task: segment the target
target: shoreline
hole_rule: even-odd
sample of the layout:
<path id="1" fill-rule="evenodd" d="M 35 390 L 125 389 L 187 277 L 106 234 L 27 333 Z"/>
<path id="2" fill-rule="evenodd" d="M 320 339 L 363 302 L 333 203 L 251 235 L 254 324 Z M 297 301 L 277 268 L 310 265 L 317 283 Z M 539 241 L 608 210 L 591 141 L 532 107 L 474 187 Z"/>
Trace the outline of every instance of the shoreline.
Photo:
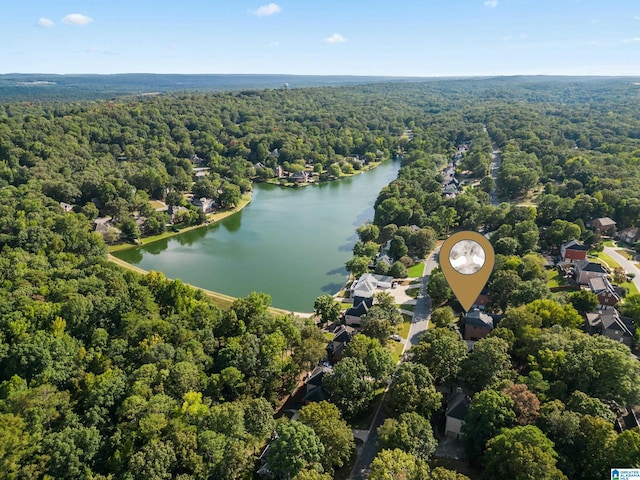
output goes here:
<path id="1" fill-rule="evenodd" d="M 341 173 L 340 177 L 335 177 L 325 180 L 320 181 L 320 180 L 308 182 L 300 182 L 302 183 L 290 182 L 280 183 L 280 180 L 287 180 L 284 177 L 280 179 L 272 178 L 257 182 L 276 186 L 284 188 L 301 188 L 313 185 L 317 185 L 339 181 L 353 177 L 376 168 L 384 162 L 394 159 L 393 158 L 379 161 L 373 161 L 359 170 L 354 171 L 354 173 L 350 174 Z"/>
<path id="2" fill-rule="evenodd" d="M 201 228 L 205 228 L 230 216 L 241 211 L 245 207 L 252 201 L 252 193 L 242 195 L 244 196 L 238 206 L 231 210 L 208 215 L 209 224 L 202 224 L 189 227 L 182 229 L 178 232 L 166 232 L 158 236 L 150 237 L 145 241 L 138 245 L 132 244 L 120 244 L 108 247 L 107 256 L 108 261 L 128 270 L 144 275 L 146 275 L 150 272 L 116 257 L 111 253 L 126 250 L 143 246 Z M 238 297 L 235 297 L 189 284 L 185 284 L 195 289 L 202 291 L 218 305 L 222 309 L 228 309 L 231 305 Z M 271 306 L 269 309 L 273 314 L 282 315 L 293 314 L 300 317 L 307 318 L 311 317 L 314 313 L 302 312 L 295 312 Z"/>
<path id="3" fill-rule="evenodd" d="M 235 300 L 239 298 L 224 294 L 186 283 L 184 284 L 203 292 L 210 298 L 222 309 L 228 309 Z M 128 270 L 144 275 L 151 273 L 135 265 L 129 263 L 114 256 L 108 252 L 107 257 L 108 261 Z M 313 313 L 291 311 L 271 306 L 269 309 L 272 314 L 283 315 L 293 314 L 305 318 L 312 317 Z M 166 277 L 169 281 L 174 279 Z"/>
<path id="4" fill-rule="evenodd" d="M 198 229 L 208 227 L 234 214 L 239 212 L 249 204 L 253 198 L 252 192 L 242 194 L 242 199 L 234 209 L 210 214 L 207 215 L 207 222 L 197 225 L 190 226 L 179 230 L 178 232 L 170 231 L 165 232 L 159 235 L 151 236 L 141 240 L 140 244 L 123 243 L 107 246 L 108 253 L 123 251 L 148 245 L 158 241 L 170 238 Z"/>

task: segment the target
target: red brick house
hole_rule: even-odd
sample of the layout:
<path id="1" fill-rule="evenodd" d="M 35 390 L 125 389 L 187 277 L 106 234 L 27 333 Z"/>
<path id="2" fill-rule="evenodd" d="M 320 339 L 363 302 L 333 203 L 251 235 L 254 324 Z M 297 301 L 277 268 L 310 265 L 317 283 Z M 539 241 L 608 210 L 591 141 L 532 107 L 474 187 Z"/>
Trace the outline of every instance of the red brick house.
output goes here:
<path id="1" fill-rule="evenodd" d="M 582 260 L 577 262 L 575 266 L 575 278 L 577 283 L 583 285 L 587 285 L 592 277 L 593 278 L 598 277 L 602 278 L 608 274 L 607 270 L 600 264 L 598 263 L 591 262 L 587 260 Z"/>
<path id="2" fill-rule="evenodd" d="M 615 221 L 608 217 L 602 217 L 596 219 L 592 221 L 592 228 L 594 232 L 603 233 L 611 233 L 615 231 L 616 225 Z"/>
<path id="3" fill-rule="evenodd" d="M 586 260 L 589 247 L 585 245 L 578 243 L 575 239 L 565 243 L 561 245 L 560 250 L 561 256 L 563 262 L 571 263 L 575 263 L 581 260 Z"/>
<path id="4" fill-rule="evenodd" d="M 486 313 L 480 312 L 478 309 L 474 309 L 468 312 L 464 320 L 464 340 L 476 341 L 485 337 L 494 329 L 494 321 L 492 317 Z"/>
<path id="5" fill-rule="evenodd" d="M 599 304 L 603 307 L 615 307 L 620 300 L 620 297 L 606 277 L 594 277 L 589 279 L 589 287 L 594 294 L 598 297 Z"/>

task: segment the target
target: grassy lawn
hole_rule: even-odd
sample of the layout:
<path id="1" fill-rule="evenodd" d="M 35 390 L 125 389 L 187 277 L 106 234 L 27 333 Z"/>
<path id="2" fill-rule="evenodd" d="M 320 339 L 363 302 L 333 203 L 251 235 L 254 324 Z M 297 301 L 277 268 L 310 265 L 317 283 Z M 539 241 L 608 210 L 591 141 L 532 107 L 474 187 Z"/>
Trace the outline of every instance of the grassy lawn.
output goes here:
<path id="1" fill-rule="evenodd" d="M 425 264 L 424 262 L 419 262 L 407 270 L 407 277 L 412 278 L 422 277 L 423 275 Z"/>
<path id="2" fill-rule="evenodd" d="M 398 307 L 401 308 L 403 310 L 414 312 L 416 306 L 412 304 L 403 304 Z"/>
<path id="3" fill-rule="evenodd" d="M 556 287 L 560 286 L 564 284 L 564 280 L 560 275 L 559 271 L 556 269 L 552 269 L 554 270 L 549 270 L 547 273 L 547 286 L 550 288 Z"/>
<path id="4" fill-rule="evenodd" d="M 634 255 L 628 251 L 624 249 L 616 249 L 615 252 L 629 260 L 633 260 Z"/>
<path id="5" fill-rule="evenodd" d="M 333 340 L 334 336 L 334 334 L 330 332 L 323 332 L 324 338 L 328 341 L 329 341 Z"/>
<path id="6" fill-rule="evenodd" d="M 621 265 L 610 256 L 603 252 L 597 252 L 592 255 L 596 258 L 591 258 L 592 261 L 602 260 L 611 269 L 613 269 L 619 267 Z M 597 263 L 601 263 L 603 262 L 599 262 Z"/>
<path id="7" fill-rule="evenodd" d="M 408 336 L 410 330 L 411 324 L 411 322 L 404 321 L 396 327 L 397 329 L 397 334 L 406 339 Z"/>
<path id="8" fill-rule="evenodd" d="M 603 242 L 603 245 L 609 247 L 615 247 L 614 241 L 611 239 L 610 239 Z"/>
<path id="9" fill-rule="evenodd" d="M 408 296 L 415 299 L 418 295 L 420 290 L 419 288 L 407 288 L 405 292 L 407 296 Z"/>
<path id="10" fill-rule="evenodd" d="M 639 292 L 636 286 L 633 282 L 627 282 L 620 284 L 620 287 L 627 288 L 629 292 L 629 294 L 638 294 Z"/>
<path id="11" fill-rule="evenodd" d="M 393 358 L 396 363 L 398 362 L 403 350 L 404 344 L 403 342 L 397 342 L 393 340 L 389 340 L 386 345 L 385 348 L 390 351 L 391 354 Z"/>

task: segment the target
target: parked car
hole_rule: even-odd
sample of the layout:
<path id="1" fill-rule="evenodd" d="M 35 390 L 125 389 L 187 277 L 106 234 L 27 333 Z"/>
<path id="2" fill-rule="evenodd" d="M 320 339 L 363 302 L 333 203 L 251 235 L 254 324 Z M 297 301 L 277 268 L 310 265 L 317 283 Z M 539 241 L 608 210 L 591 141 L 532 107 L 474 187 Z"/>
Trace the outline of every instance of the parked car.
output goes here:
<path id="1" fill-rule="evenodd" d="M 403 338 L 396 334 L 393 334 L 392 336 L 391 334 L 389 338 L 395 341 L 400 342 L 401 342 Z"/>

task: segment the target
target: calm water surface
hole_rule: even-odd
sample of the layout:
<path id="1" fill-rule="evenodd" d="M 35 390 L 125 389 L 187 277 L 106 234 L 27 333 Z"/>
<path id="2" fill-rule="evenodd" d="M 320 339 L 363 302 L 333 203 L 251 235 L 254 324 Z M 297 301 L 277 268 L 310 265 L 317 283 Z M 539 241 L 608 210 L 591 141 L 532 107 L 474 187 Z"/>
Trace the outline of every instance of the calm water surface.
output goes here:
<path id="1" fill-rule="evenodd" d="M 138 248 L 116 253 L 117 257 L 144 269 L 160 271 L 170 278 L 178 278 L 187 283 L 207 289 L 238 297 L 245 296 L 254 290 L 271 294 L 273 306 L 294 311 L 312 311 L 315 297 L 327 293 L 335 293 L 344 285 L 347 275 L 344 264 L 351 256 L 352 247 L 357 240 L 355 229 L 363 223 L 373 219 L 373 205 L 380 190 L 395 178 L 400 165 L 398 161 L 387 161 L 375 169 L 347 179 L 296 189 L 260 184 L 254 186 L 252 202 L 240 212 L 207 228 L 201 228 Z"/>

